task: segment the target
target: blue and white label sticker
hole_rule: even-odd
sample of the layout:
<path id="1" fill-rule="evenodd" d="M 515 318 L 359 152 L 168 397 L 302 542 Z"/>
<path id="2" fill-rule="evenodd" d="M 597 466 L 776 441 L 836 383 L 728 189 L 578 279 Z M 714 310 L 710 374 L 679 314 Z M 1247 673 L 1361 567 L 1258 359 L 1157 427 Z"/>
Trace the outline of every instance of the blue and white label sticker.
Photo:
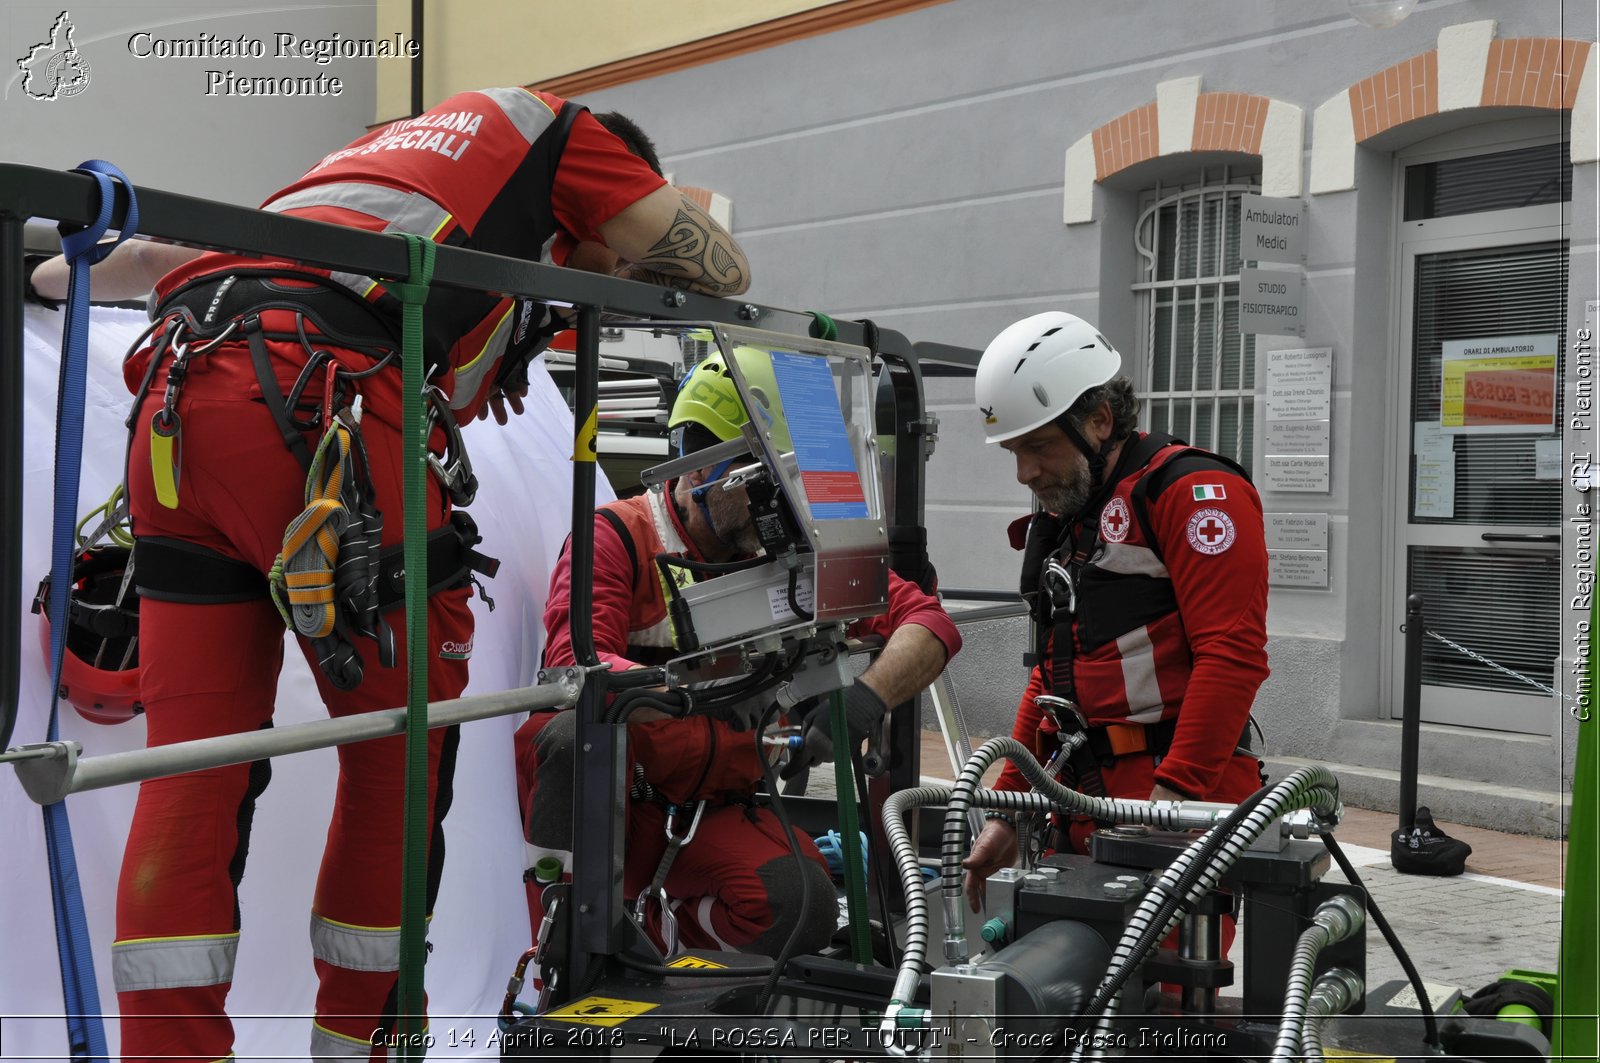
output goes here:
<path id="1" fill-rule="evenodd" d="M 870 516 L 857 464 L 852 453 L 831 370 L 825 358 L 775 350 L 770 352 L 773 369 L 793 445 L 799 474 L 814 519 L 862 519 Z"/>

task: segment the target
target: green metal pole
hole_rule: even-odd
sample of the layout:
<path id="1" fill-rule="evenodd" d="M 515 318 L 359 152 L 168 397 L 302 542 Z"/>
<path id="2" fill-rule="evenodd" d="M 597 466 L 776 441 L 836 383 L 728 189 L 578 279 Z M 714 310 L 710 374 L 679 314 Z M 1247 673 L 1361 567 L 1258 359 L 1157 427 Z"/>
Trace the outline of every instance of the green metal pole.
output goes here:
<path id="1" fill-rule="evenodd" d="M 1578 1060 L 1600 1059 L 1600 917 L 1600 845 L 1600 748 L 1596 741 L 1593 702 L 1596 691 L 1596 655 L 1590 643 L 1600 625 L 1600 596 L 1594 597 L 1584 644 L 1590 646 L 1576 703 L 1572 707 L 1579 731 L 1572 791 L 1572 811 L 1569 825 L 1552 1058 Z"/>

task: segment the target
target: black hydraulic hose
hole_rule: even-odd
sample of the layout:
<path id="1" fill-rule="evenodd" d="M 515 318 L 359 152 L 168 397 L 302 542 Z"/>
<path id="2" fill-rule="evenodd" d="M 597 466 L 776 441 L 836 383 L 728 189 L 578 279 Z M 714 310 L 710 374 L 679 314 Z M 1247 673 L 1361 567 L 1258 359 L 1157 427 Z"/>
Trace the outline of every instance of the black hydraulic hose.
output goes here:
<path id="1" fill-rule="evenodd" d="M 888 870 L 885 866 L 887 854 L 869 840 L 867 853 L 872 875 L 876 880 L 879 903 L 888 954 L 889 966 L 899 967 L 898 950 L 892 926 L 890 900 L 888 889 Z M 874 822 L 872 804 L 861 754 L 855 745 L 851 743 L 850 752 L 860 804 L 859 820 L 863 827 Z"/>
<path id="2" fill-rule="evenodd" d="M 1350 883 L 1361 888 L 1366 895 L 1366 908 L 1399 962 L 1418 1000 L 1425 1028 L 1425 1043 L 1436 1049 L 1441 1049 L 1436 1017 L 1419 974 L 1409 956 L 1380 910 L 1370 892 L 1366 888 L 1331 832 L 1321 830 L 1319 834 L 1330 854 Z"/>
<path id="3" fill-rule="evenodd" d="M 652 708 L 672 716 L 682 716 L 685 711 L 682 694 L 678 691 L 643 688 L 636 688 L 620 692 L 606 712 L 605 721 L 610 724 L 624 723 L 633 712 L 643 708 Z"/>
<path id="4" fill-rule="evenodd" d="M 778 706 L 774 703 L 762 716 L 755 730 L 755 741 L 772 807 L 785 833 L 800 881 L 801 891 L 799 910 L 804 913 L 809 911 L 811 884 L 805 863 L 806 859 L 801 850 L 792 824 L 788 816 L 774 770 L 764 751 L 761 737 L 777 711 Z M 803 919 L 797 919 L 773 964 L 756 1005 L 755 1015 L 764 1015 L 767 1011 L 783 971 L 797 947 L 800 934 L 805 925 Z"/>
<path id="5" fill-rule="evenodd" d="M 681 689 L 657 689 L 635 686 L 625 690 L 616 697 L 607 713 L 607 720 L 612 723 L 621 722 L 636 709 L 648 706 L 678 716 L 693 713 L 708 713 L 740 700 L 764 686 L 774 682 L 775 673 L 779 673 L 778 654 L 765 654 L 762 664 L 751 674 L 721 686 L 709 688 L 705 696 L 697 696 Z M 656 673 L 661 674 L 661 669 L 651 669 Z M 779 680 L 788 676 L 779 675 Z"/>
<path id="6" fill-rule="evenodd" d="M 631 668 L 620 671 L 611 670 L 607 673 L 606 684 L 609 691 L 620 691 L 639 687 L 660 686 L 665 685 L 666 675 L 664 667 L 653 667 Z"/>
<path id="7" fill-rule="evenodd" d="M 787 601 L 794 614 L 803 621 L 809 621 L 813 619 L 813 613 L 803 608 L 799 603 L 797 597 L 799 572 L 798 568 L 794 568 L 789 571 L 787 589 Z"/>
<path id="8" fill-rule="evenodd" d="M 1081 1015 L 1082 1020 L 1097 1016 L 1117 994 L 1139 964 L 1139 960 L 1165 936 L 1168 923 L 1181 906 L 1188 891 L 1192 888 L 1222 845 L 1250 813 L 1271 792 L 1271 787 L 1263 787 L 1244 800 L 1220 823 L 1206 832 L 1193 849 L 1194 855 L 1132 948 L 1130 961 L 1119 968 L 1111 979 L 1103 983 Z"/>

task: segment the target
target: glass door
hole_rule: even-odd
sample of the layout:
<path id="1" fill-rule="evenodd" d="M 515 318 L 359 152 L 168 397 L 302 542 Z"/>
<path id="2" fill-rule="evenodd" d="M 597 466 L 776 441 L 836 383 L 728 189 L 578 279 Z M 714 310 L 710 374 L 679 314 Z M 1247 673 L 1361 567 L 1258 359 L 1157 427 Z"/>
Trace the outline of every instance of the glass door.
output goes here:
<path id="1" fill-rule="evenodd" d="M 1405 392 L 1401 408 L 1401 469 L 1396 548 L 1396 632 L 1409 594 L 1421 593 L 1428 627 L 1463 648 L 1457 649 L 1431 637 L 1424 641 L 1422 715 L 1425 721 L 1537 734 L 1550 734 L 1555 718 L 1552 698 L 1464 650 L 1551 687 L 1560 650 L 1560 392 L 1569 253 L 1556 210 L 1531 208 L 1417 222 L 1401 235 L 1403 291 L 1401 330 Z M 1400 715 L 1403 644 L 1395 648 L 1393 711 Z"/>

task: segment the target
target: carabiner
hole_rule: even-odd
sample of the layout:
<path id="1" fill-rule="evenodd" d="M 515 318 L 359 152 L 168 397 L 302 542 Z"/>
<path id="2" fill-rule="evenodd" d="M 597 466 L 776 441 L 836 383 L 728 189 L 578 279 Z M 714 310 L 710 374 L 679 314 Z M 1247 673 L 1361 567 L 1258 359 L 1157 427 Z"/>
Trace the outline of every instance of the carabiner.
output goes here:
<path id="1" fill-rule="evenodd" d="M 1057 591 L 1064 592 L 1067 600 L 1066 609 L 1069 614 L 1075 614 L 1077 606 L 1075 581 L 1070 571 L 1053 558 L 1048 563 L 1045 573 L 1045 583 L 1051 594 L 1053 604 L 1059 609 L 1060 604 L 1057 600 Z"/>
<path id="2" fill-rule="evenodd" d="M 445 434 L 445 453 L 442 459 L 430 452 L 427 459 L 430 468 L 445 489 L 455 507 L 464 509 L 474 501 L 478 485 L 455 416 L 444 393 L 436 385 L 427 385 L 424 389 L 428 420 L 427 431 L 430 435 L 435 426 L 442 428 Z"/>
<path id="3" fill-rule="evenodd" d="M 694 837 L 706 806 L 706 800 L 702 799 L 697 804 L 687 832 L 680 837 L 675 832 L 674 826 L 680 806 L 675 805 L 669 808 L 665 823 L 665 833 L 668 843 L 680 848 L 690 843 Z"/>

